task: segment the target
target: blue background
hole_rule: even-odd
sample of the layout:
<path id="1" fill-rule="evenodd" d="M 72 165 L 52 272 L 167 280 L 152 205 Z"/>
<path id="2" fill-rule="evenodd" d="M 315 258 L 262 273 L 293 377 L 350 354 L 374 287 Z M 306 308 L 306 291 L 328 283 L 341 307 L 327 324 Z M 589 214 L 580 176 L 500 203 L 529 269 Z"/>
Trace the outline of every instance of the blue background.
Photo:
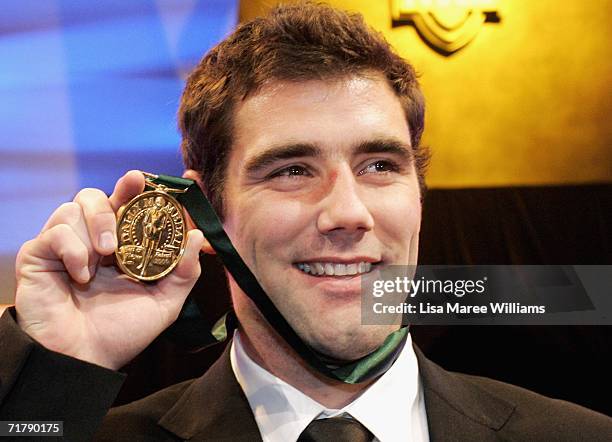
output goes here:
<path id="1" fill-rule="evenodd" d="M 0 302 L 12 300 L 11 282 L 14 257 L 21 244 L 36 235 L 54 208 L 73 197 L 81 187 L 97 187 L 111 193 L 117 177 L 132 168 L 180 175 L 182 168 L 179 150 L 180 139 L 176 127 L 176 111 L 186 75 L 208 49 L 230 32 L 237 22 L 238 0 L 106 0 L 101 2 L 68 0 L 4 0 L 0 9 L 0 199 L 2 214 L 0 218 L 0 275 L 3 281 Z"/>

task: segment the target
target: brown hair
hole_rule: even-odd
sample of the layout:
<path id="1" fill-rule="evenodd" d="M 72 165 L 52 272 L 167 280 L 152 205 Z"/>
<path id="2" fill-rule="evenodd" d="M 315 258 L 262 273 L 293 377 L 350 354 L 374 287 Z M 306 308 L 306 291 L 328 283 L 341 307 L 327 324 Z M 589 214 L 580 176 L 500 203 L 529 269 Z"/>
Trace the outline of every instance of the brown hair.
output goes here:
<path id="1" fill-rule="evenodd" d="M 178 112 L 179 127 L 182 135 L 182 149 L 185 166 L 199 173 L 208 196 L 219 215 L 223 216 L 223 203 L 222 196 L 229 152 L 232 144 L 232 116 L 236 103 L 257 92 L 262 85 L 270 80 L 295 81 L 335 78 L 372 71 L 383 73 L 400 100 L 409 126 L 415 162 L 422 198 L 425 190 L 424 175 L 429 156 L 427 149 L 419 145 L 424 126 L 424 102 L 413 67 L 394 52 L 383 36 L 366 25 L 361 14 L 351 14 L 320 4 L 302 3 L 275 7 L 268 15 L 240 25 L 231 35 L 208 52 L 188 77 Z"/>

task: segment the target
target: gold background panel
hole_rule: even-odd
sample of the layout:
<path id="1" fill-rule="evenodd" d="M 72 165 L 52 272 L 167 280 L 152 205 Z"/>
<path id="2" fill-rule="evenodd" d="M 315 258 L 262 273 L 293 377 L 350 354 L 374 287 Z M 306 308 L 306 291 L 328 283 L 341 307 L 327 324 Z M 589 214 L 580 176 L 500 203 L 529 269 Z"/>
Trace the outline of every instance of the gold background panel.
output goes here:
<path id="1" fill-rule="evenodd" d="M 423 142 L 432 147 L 433 155 L 428 180 L 430 187 L 457 187 L 612 182 L 612 131 L 609 123 L 612 113 L 610 37 L 609 19 L 612 15 L 612 0 L 575 1 L 527 0 L 498 1 L 499 23 L 484 23 L 472 42 L 450 56 L 440 55 L 425 44 L 412 25 L 392 26 L 391 1 L 331 0 L 326 2 L 339 8 L 362 13 L 370 25 L 381 31 L 402 56 L 409 60 L 421 74 L 421 82 L 427 101 L 426 129 Z M 240 18 L 244 20 L 263 13 L 278 2 L 254 0 L 241 2 Z"/>

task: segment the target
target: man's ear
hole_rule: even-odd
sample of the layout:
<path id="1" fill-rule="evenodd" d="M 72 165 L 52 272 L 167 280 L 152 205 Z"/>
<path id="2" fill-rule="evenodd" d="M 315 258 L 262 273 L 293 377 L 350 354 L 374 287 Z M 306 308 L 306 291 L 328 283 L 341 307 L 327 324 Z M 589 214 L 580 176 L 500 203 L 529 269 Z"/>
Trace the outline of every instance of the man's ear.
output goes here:
<path id="1" fill-rule="evenodd" d="M 199 174 L 195 171 L 191 169 L 187 169 L 181 177 L 195 181 L 203 192 L 205 191 Z M 207 254 L 216 254 L 215 250 L 212 247 L 206 238 L 204 240 L 204 244 L 201 249 L 201 251 Z M 185 213 L 187 225 L 189 230 L 195 229 L 197 228 L 195 224 L 188 213 Z"/>

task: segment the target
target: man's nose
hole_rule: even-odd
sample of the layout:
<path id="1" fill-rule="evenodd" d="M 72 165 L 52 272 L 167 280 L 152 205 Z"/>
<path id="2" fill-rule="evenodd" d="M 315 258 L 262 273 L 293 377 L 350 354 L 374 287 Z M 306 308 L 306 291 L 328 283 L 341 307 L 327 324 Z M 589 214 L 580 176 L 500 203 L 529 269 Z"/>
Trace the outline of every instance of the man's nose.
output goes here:
<path id="1" fill-rule="evenodd" d="M 339 171 L 331 178 L 328 184 L 328 193 L 321 201 L 321 210 L 318 217 L 317 223 L 317 227 L 320 232 L 324 234 L 345 233 L 363 233 L 370 230 L 374 227 L 374 220 L 360 192 L 359 184 L 355 176 L 351 170 L 347 167 L 348 170 Z"/>

